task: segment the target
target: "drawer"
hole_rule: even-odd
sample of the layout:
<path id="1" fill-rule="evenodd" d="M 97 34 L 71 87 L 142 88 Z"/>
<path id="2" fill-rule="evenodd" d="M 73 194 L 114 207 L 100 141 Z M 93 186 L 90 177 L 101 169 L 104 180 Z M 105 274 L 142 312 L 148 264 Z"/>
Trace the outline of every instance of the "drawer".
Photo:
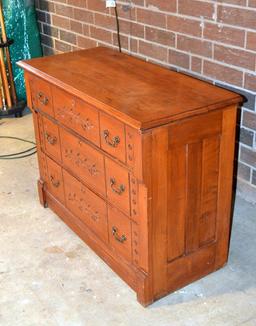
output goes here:
<path id="1" fill-rule="evenodd" d="M 125 133 L 125 128 L 123 123 L 105 114 L 101 113 L 100 114 L 100 119 L 101 141 L 101 148 L 105 151 L 121 161 L 124 162 L 126 161 L 126 156 Z"/>
<path id="2" fill-rule="evenodd" d="M 99 118 L 97 109 L 85 102 L 77 98 L 62 90 L 57 88 L 53 88 L 53 98 L 55 117 L 64 125 L 72 129 L 82 136 L 92 142 L 98 146 L 100 146 L 99 125 Z"/>
<path id="3" fill-rule="evenodd" d="M 67 208 L 92 230 L 99 238 L 105 242 L 108 242 L 107 210 L 105 201 L 100 198 L 92 192 L 67 172 L 63 169 L 63 175 L 65 187 L 66 204 Z"/>
<path id="4" fill-rule="evenodd" d="M 48 177 L 46 183 L 46 187 L 49 192 L 61 202 L 64 203 L 64 190 L 63 183 L 62 168 L 56 163 L 48 157 L 46 156 L 47 167 L 47 171 Z"/>
<path id="5" fill-rule="evenodd" d="M 61 151 L 60 146 L 59 129 L 58 125 L 57 125 L 50 120 L 46 118 L 41 116 L 41 117 L 43 132 L 42 134 L 43 138 L 45 152 L 54 158 L 59 161 L 61 161 Z"/>
<path id="6" fill-rule="evenodd" d="M 63 165 L 68 169 L 75 175 L 77 176 L 89 186 L 105 196 L 106 193 L 105 188 L 104 160 L 103 155 L 93 148 L 76 137 L 66 131 L 62 128 L 60 128 L 61 148 Z"/>
<path id="7" fill-rule="evenodd" d="M 131 223 L 129 219 L 124 215 L 116 209 L 108 207 L 108 214 L 109 236 L 109 241 L 111 246 L 116 252 L 130 262 L 131 258 Z"/>
<path id="8" fill-rule="evenodd" d="M 129 174 L 127 170 L 118 165 L 118 164 L 107 158 L 105 159 L 106 173 L 107 196 L 109 201 L 113 203 L 128 215 L 130 215 L 130 193 L 129 178 Z"/>
<path id="9" fill-rule="evenodd" d="M 32 100 L 32 104 L 34 109 L 38 109 L 54 117 L 54 113 L 52 99 L 51 88 L 50 84 L 43 80 L 39 79 L 35 77 L 31 77 L 30 82 L 31 94 Z"/>

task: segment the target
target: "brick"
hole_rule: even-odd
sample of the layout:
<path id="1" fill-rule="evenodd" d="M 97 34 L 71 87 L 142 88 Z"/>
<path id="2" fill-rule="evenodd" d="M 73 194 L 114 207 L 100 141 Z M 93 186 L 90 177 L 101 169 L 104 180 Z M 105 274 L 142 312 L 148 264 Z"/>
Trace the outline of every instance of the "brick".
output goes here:
<path id="1" fill-rule="evenodd" d="M 55 4 L 55 10 L 56 14 L 60 15 L 61 16 L 70 17 L 68 18 L 73 18 L 73 8 L 71 7 L 60 4 Z"/>
<path id="2" fill-rule="evenodd" d="M 102 12 L 106 12 L 109 13 L 109 9 L 107 8 L 106 7 L 106 2 L 103 0 L 87 0 L 87 8 L 90 10 Z"/>
<path id="3" fill-rule="evenodd" d="M 173 50 L 170 49 L 169 52 L 169 63 L 172 65 L 174 65 L 182 68 L 189 69 L 189 55 Z"/>
<path id="4" fill-rule="evenodd" d="M 41 34 L 41 43 L 48 46 L 49 47 L 53 47 L 54 44 L 53 40 L 54 39 L 44 34 Z"/>
<path id="5" fill-rule="evenodd" d="M 175 34 L 171 32 L 163 30 L 161 30 L 151 27 L 146 27 L 145 30 L 145 36 L 146 40 L 156 43 L 160 43 L 160 44 L 168 46 L 175 47 Z"/>
<path id="6" fill-rule="evenodd" d="M 256 168 L 256 151 L 254 151 L 243 146 L 241 146 L 240 155 L 240 160 L 245 163 L 253 167 L 254 168 Z"/>
<path id="7" fill-rule="evenodd" d="M 47 56 L 55 54 L 56 50 L 51 47 L 45 46 L 43 44 L 42 48 L 43 54 L 45 56 Z"/>
<path id="8" fill-rule="evenodd" d="M 256 8 L 256 0 L 249 0 L 248 2 L 248 6 L 254 8 Z"/>
<path id="9" fill-rule="evenodd" d="M 172 31 L 186 34 L 196 36 L 201 36 L 201 29 L 200 22 L 195 20 L 191 20 L 191 19 L 173 16 L 168 16 L 167 19 L 167 26 L 168 30 Z"/>
<path id="10" fill-rule="evenodd" d="M 255 11 L 251 10 L 234 7 L 220 6 L 218 8 L 218 12 L 217 16 L 219 21 L 224 23 L 247 28 L 256 29 L 256 26 Z"/>
<path id="11" fill-rule="evenodd" d="M 211 40 L 216 41 L 223 43 L 242 47 L 244 46 L 245 36 L 245 31 L 243 30 L 230 27 L 222 26 L 224 25 L 218 24 L 206 23 L 203 31 L 204 35 L 204 38 Z"/>
<path id="12" fill-rule="evenodd" d="M 50 36 L 57 38 L 58 38 L 58 29 L 54 27 L 49 25 L 43 24 L 43 33 Z"/>
<path id="13" fill-rule="evenodd" d="M 40 22 L 46 22 L 46 13 L 38 10 L 36 12 L 37 20 Z"/>
<path id="14" fill-rule="evenodd" d="M 67 43 L 76 44 L 76 34 L 70 32 L 64 31 L 61 30 L 60 33 L 60 40 L 67 42 Z"/>
<path id="15" fill-rule="evenodd" d="M 248 112 L 249 111 L 244 111 L 243 114 L 243 126 L 244 126 L 253 130 L 256 132 L 256 113 Z"/>
<path id="16" fill-rule="evenodd" d="M 252 175 L 252 184 L 255 185 L 256 185 L 256 170 L 253 170 Z"/>
<path id="17" fill-rule="evenodd" d="M 112 33 L 103 29 L 92 26 L 90 26 L 90 36 L 95 39 L 103 41 L 103 42 L 112 43 Z"/>
<path id="18" fill-rule="evenodd" d="M 253 142 L 254 134 L 253 132 L 249 130 L 244 128 L 240 128 L 239 141 L 244 144 L 248 146 L 253 146 Z"/>
<path id="19" fill-rule="evenodd" d="M 95 25 L 108 29 L 116 30 L 116 22 L 115 17 L 108 15 L 104 14 L 95 13 Z"/>
<path id="20" fill-rule="evenodd" d="M 162 61 L 167 62 L 167 49 L 163 47 L 154 44 L 143 42 L 145 41 L 139 41 L 139 46 L 138 51 L 139 53 L 152 58 Z"/>
<path id="21" fill-rule="evenodd" d="M 86 10 L 80 9 L 75 8 L 74 11 L 74 19 L 75 19 L 81 22 L 86 23 L 93 23 L 93 14 L 90 12 Z"/>
<path id="22" fill-rule="evenodd" d="M 192 57 L 191 60 L 191 70 L 197 73 L 200 73 L 201 75 L 202 71 L 202 59 L 197 57 Z"/>
<path id="23" fill-rule="evenodd" d="M 71 50 L 71 45 L 60 41 L 59 40 L 55 40 L 55 46 L 56 50 L 57 50 L 61 52 L 70 52 Z"/>
<path id="24" fill-rule="evenodd" d="M 133 52 L 137 53 L 138 51 L 138 40 L 134 39 L 130 39 L 130 50 Z"/>
<path id="25" fill-rule="evenodd" d="M 70 29 L 70 19 L 54 15 L 52 17 L 52 23 L 54 26 L 66 29 Z"/>
<path id="26" fill-rule="evenodd" d="M 202 17 L 210 19 L 214 19 L 214 4 L 209 2 L 192 0 L 179 0 L 178 12 L 179 14 L 193 16 L 198 17 Z"/>
<path id="27" fill-rule="evenodd" d="M 177 38 L 177 48 L 184 51 L 191 53 L 196 54 L 207 57 L 212 57 L 212 43 L 210 42 L 205 41 L 189 37 L 180 35 L 178 35 Z"/>
<path id="28" fill-rule="evenodd" d="M 255 51 L 256 51 L 256 33 L 252 32 L 249 32 L 248 30 L 247 35 L 247 40 L 246 45 L 247 49 L 249 49 Z"/>
<path id="29" fill-rule="evenodd" d="M 251 74 L 247 73 L 245 73 L 245 83 L 244 87 L 249 90 L 254 91 L 256 92 L 256 75 Z"/>
<path id="30" fill-rule="evenodd" d="M 78 36 L 77 41 L 77 45 L 81 48 L 85 49 L 89 48 L 96 47 L 97 43 L 96 41 L 89 38 L 85 37 Z"/>
<path id="31" fill-rule="evenodd" d="M 67 0 L 67 3 L 70 5 L 77 7 L 86 8 L 87 5 L 85 0 Z"/>
<path id="32" fill-rule="evenodd" d="M 130 5 L 131 4 L 120 5 L 122 4 L 117 4 L 117 10 L 119 19 L 120 18 L 126 19 L 131 21 L 135 21 L 136 19 L 136 11 L 135 7 Z M 114 8 L 110 8 L 110 12 L 112 16 L 115 16 L 115 13 Z"/>
<path id="33" fill-rule="evenodd" d="M 153 9 L 170 12 L 176 12 L 176 0 L 146 0 L 146 6 L 150 8 L 148 9 Z"/>
<path id="34" fill-rule="evenodd" d="M 137 11 L 137 21 L 148 25 L 156 26 L 164 28 L 166 27 L 166 15 L 152 11 L 141 9 L 138 8 Z"/>
<path id="35" fill-rule="evenodd" d="M 83 24 L 83 34 L 87 36 L 91 35 L 90 34 L 90 29 L 89 25 Z"/>
<path id="36" fill-rule="evenodd" d="M 214 59 L 218 61 L 223 62 L 239 67 L 251 70 L 255 70 L 256 60 L 256 55 L 252 53 L 242 50 L 231 48 L 230 48 L 215 44 L 214 49 Z"/>
<path id="37" fill-rule="evenodd" d="M 120 34 L 121 48 L 124 49 L 128 50 L 129 48 L 129 38 L 127 36 L 121 35 Z M 113 33 L 113 45 L 117 47 L 118 47 L 118 42 L 117 33 Z"/>
<path id="38" fill-rule="evenodd" d="M 127 21 L 120 19 L 119 21 L 120 31 L 121 33 L 130 35 L 131 36 L 139 37 L 140 38 L 144 38 L 144 26 L 131 21 Z"/>
<path id="39" fill-rule="evenodd" d="M 76 33 L 81 34 L 83 33 L 83 27 L 82 23 L 77 21 L 71 20 L 70 23 L 70 29 L 71 31 Z"/>
<path id="40" fill-rule="evenodd" d="M 40 0 L 39 3 L 39 8 L 44 11 L 51 12 L 55 12 L 55 10 L 54 3 L 52 2 L 47 1 L 43 0 Z"/>
<path id="41" fill-rule="evenodd" d="M 231 84 L 242 87 L 243 75 L 241 71 L 212 62 L 208 61 L 204 61 L 203 70 L 203 74 L 214 79 L 216 79 L 220 81 L 224 81 Z"/>
<path id="42" fill-rule="evenodd" d="M 238 164 L 238 172 L 237 170 L 238 177 L 239 177 L 247 181 L 250 181 L 251 173 L 251 169 L 246 165 L 240 162 Z"/>

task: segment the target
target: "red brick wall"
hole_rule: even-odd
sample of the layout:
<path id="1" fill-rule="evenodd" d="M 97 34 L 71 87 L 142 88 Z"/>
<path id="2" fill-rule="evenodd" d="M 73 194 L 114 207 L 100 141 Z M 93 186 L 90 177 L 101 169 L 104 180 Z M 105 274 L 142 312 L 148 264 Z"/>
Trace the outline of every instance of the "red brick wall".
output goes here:
<path id="1" fill-rule="evenodd" d="M 239 91 L 248 99 L 242 110 L 240 135 L 240 145 L 238 170 L 239 190 L 250 199 L 256 200 L 256 115 L 255 106 L 256 84 L 256 0 L 231 0 L 215 1 L 177 0 L 124 0 L 118 1 L 118 11 L 120 19 L 121 40 L 123 49 L 132 54 L 151 61 L 203 78 L 222 86 Z M 45 54 L 57 53 L 102 45 L 111 46 L 117 48 L 116 24 L 113 9 L 106 9 L 104 0 L 36 0 L 37 10 L 43 48 Z"/>

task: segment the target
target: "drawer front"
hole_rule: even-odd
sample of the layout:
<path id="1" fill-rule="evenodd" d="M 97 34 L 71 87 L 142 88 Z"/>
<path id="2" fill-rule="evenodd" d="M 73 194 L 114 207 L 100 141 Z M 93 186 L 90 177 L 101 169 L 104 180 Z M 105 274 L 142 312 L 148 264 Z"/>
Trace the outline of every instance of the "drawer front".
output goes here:
<path id="1" fill-rule="evenodd" d="M 105 195 L 105 181 L 104 164 L 104 160 L 103 155 L 76 137 L 64 130 L 65 129 L 60 128 L 62 158 L 64 166 L 71 171 L 92 188 L 96 190 L 99 193 Z"/>
<path id="2" fill-rule="evenodd" d="M 50 84 L 43 80 L 39 79 L 35 77 L 31 77 L 30 82 L 31 93 L 32 99 L 32 104 L 34 109 L 38 109 L 54 117 L 54 113 L 52 99 L 51 88 Z"/>
<path id="3" fill-rule="evenodd" d="M 46 183 L 46 187 L 49 192 L 61 202 L 64 203 L 64 190 L 63 183 L 62 168 L 56 163 L 48 157 L 46 155 L 46 157 L 48 176 Z"/>
<path id="4" fill-rule="evenodd" d="M 127 217 L 117 210 L 109 207 L 108 210 L 108 214 L 109 236 L 109 241 L 112 248 L 119 254 L 127 260 L 131 262 L 131 223 L 129 219 Z"/>
<path id="5" fill-rule="evenodd" d="M 108 242 L 107 210 L 105 201 L 100 198 L 83 185 L 77 180 L 64 170 L 63 169 L 63 174 L 65 187 L 66 203 L 67 208 L 91 229 L 99 238 L 105 242 Z"/>
<path id="6" fill-rule="evenodd" d="M 105 151 L 121 161 L 124 162 L 126 161 L 126 156 L 125 135 L 125 131 L 124 124 L 113 118 L 105 114 L 101 113 L 100 114 L 100 119 L 101 141 L 101 148 Z"/>
<path id="7" fill-rule="evenodd" d="M 129 179 L 129 175 L 128 171 L 118 165 L 118 164 L 107 158 L 105 159 L 106 171 L 106 178 L 107 192 L 107 196 L 110 201 L 111 202 L 118 207 L 128 215 L 130 215 L 130 192 Z"/>
<path id="8" fill-rule="evenodd" d="M 58 125 L 57 125 L 50 120 L 44 117 L 41 117 L 43 130 L 42 137 L 43 135 L 44 146 L 45 152 L 51 156 L 59 161 L 61 161 L 61 151 L 60 146 L 59 129 Z"/>
<path id="9" fill-rule="evenodd" d="M 54 88 L 53 93 L 54 97 L 53 97 L 55 116 L 58 120 L 66 126 L 72 129 L 85 138 L 92 142 L 98 146 L 100 146 L 99 125 L 99 118 L 97 109 L 96 109 L 85 102 L 81 100 L 58 88 Z"/>

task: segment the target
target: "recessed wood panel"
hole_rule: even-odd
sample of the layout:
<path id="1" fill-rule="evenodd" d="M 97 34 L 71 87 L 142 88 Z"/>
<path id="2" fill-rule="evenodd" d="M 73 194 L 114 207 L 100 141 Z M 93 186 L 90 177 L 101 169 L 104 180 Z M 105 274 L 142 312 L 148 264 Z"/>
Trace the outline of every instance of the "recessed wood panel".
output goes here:
<path id="1" fill-rule="evenodd" d="M 83 181 L 93 189 L 94 189 L 99 193 L 104 195 L 106 194 L 105 183 L 105 179 L 104 160 L 103 155 L 89 145 L 82 141 L 80 139 L 66 131 L 62 128 L 60 128 L 61 148 L 62 153 L 63 165 L 75 175 L 79 177 Z"/>
<path id="2" fill-rule="evenodd" d="M 48 157 L 46 155 L 47 169 L 48 173 L 48 177 L 46 181 L 46 189 L 61 202 L 63 203 L 65 202 L 64 191 L 63 181 L 62 168 L 56 163 Z"/>
<path id="3" fill-rule="evenodd" d="M 100 146 L 99 129 L 99 121 L 98 110 L 92 106 L 85 102 L 58 88 L 54 87 L 53 90 L 53 99 L 55 115 L 58 120 L 66 126 L 74 130 L 78 133 L 83 137 L 94 143 L 98 146 Z"/>
<path id="4" fill-rule="evenodd" d="M 203 141 L 202 156 L 202 177 L 201 200 L 201 215 L 200 219 L 199 242 L 200 246 L 204 245 L 209 242 L 215 240 L 216 226 L 217 203 L 218 189 L 219 163 L 220 139 L 219 135 L 211 138 L 206 139 Z"/>
<path id="5" fill-rule="evenodd" d="M 99 238 L 105 242 L 108 242 L 107 215 L 107 210 L 105 201 L 100 198 L 81 183 L 67 172 L 63 169 L 63 174 L 65 189 L 66 205 L 69 210 L 74 214 L 94 232 Z"/>
<path id="6" fill-rule="evenodd" d="M 61 149 L 60 144 L 59 129 L 58 125 L 53 122 L 45 117 L 42 117 L 42 130 L 43 128 L 42 135 L 44 144 L 44 148 L 47 154 L 48 154 L 54 159 L 60 162 L 61 160 Z"/>
<path id="7" fill-rule="evenodd" d="M 168 206 L 168 262 L 184 254 L 185 248 L 185 233 L 186 211 L 186 198 L 187 194 L 186 183 L 186 157 L 187 145 L 174 148 L 168 154 L 168 199 L 169 197 Z"/>

